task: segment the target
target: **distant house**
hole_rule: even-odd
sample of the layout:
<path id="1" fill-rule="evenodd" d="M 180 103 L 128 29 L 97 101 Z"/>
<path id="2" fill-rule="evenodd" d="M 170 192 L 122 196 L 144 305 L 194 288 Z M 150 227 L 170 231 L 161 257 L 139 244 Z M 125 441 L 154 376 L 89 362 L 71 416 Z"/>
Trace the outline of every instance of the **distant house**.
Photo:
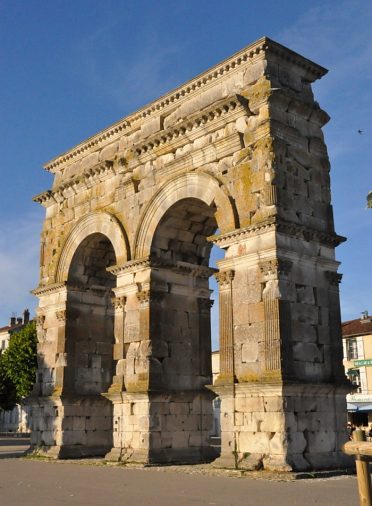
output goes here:
<path id="1" fill-rule="evenodd" d="M 23 317 L 11 316 L 9 324 L 5 326 L 0 328 L 0 350 L 4 350 L 8 347 L 10 338 L 13 333 L 22 330 L 30 321 L 30 314 L 28 309 L 25 309 L 23 313 Z"/>
<path id="2" fill-rule="evenodd" d="M 359 319 L 347 321 L 342 323 L 342 331 L 344 355 L 343 361 L 346 375 L 354 386 L 354 391 L 347 395 L 347 405 L 349 421 L 357 425 L 367 426 L 372 424 L 372 316 L 368 316 L 368 311 L 364 311 Z"/>
<path id="3" fill-rule="evenodd" d="M 12 410 L 6 411 L 0 410 L 0 433 L 18 432 L 23 433 L 30 432 L 29 425 L 30 412 L 29 407 L 17 405 Z M 12 316 L 10 319 L 9 324 L 0 328 L 0 353 L 6 349 L 9 345 L 9 341 L 12 334 L 21 330 L 30 322 L 30 314 L 28 309 L 25 309 L 23 313 L 23 317 Z"/>

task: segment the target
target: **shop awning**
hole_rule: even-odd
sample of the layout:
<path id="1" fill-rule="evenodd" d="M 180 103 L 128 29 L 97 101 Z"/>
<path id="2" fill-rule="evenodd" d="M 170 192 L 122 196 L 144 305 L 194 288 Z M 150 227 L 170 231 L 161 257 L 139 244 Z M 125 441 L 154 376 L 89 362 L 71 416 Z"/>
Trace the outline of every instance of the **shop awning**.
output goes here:
<path id="1" fill-rule="evenodd" d="M 352 412 L 372 412 L 372 403 L 347 403 L 347 411 Z"/>

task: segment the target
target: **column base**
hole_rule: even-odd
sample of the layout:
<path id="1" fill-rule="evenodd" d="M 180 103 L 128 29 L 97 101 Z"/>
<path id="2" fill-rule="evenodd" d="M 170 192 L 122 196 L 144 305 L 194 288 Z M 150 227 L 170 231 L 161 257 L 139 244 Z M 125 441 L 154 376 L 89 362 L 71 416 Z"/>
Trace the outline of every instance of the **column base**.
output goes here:
<path id="1" fill-rule="evenodd" d="M 346 428 L 346 394 L 349 387 L 344 385 L 283 383 L 242 383 L 231 386 L 215 386 L 209 387 L 221 397 L 221 456 L 213 464 L 218 467 L 247 470 L 256 470 L 263 469 L 281 472 L 340 469 L 352 466 L 352 460 L 342 453 L 342 445 L 347 441 Z"/>
<path id="2" fill-rule="evenodd" d="M 93 457 L 100 457 L 105 456 L 112 446 L 112 403 L 100 396 L 57 396 L 29 398 L 28 401 L 32 407 L 31 426 L 31 443 L 30 454 L 45 456 L 50 458 L 61 459 Z"/>
<path id="3" fill-rule="evenodd" d="M 209 462 L 216 458 L 216 449 L 210 445 L 210 437 L 214 430 L 212 401 L 214 394 L 207 390 L 200 391 L 164 392 L 149 392 L 145 393 L 123 392 L 119 395 L 115 394 L 112 398 L 108 392 L 107 396 L 114 404 L 114 430 L 113 434 L 114 446 L 106 456 L 106 460 L 139 463 L 147 465 L 162 464 L 191 464 Z"/>

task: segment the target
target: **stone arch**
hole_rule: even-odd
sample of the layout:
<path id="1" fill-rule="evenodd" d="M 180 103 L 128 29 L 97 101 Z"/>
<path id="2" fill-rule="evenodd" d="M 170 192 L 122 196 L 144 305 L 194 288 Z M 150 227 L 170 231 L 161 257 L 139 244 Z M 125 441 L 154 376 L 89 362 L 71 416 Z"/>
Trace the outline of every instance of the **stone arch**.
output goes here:
<path id="1" fill-rule="evenodd" d="M 135 258 L 147 257 L 150 253 L 153 236 L 158 225 L 163 216 L 170 207 L 179 201 L 185 199 L 192 198 L 200 200 L 209 206 L 214 203 L 217 209 L 215 216 L 219 228 L 222 234 L 233 230 L 238 227 L 235 210 L 228 196 L 221 187 L 219 181 L 209 174 L 197 172 L 183 174 L 169 181 L 156 193 L 152 200 L 148 205 L 143 215 L 138 227 L 134 244 Z"/>
<path id="2" fill-rule="evenodd" d="M 63 247 L 58 263 L 55 276 L 55 283 L 67 281 L 70 265 L 75 252 L 81 243 L 90 235 L 100 233 L 106 236 L 112 244 L 115 253 L 117 265 L 119 265 L 125 262 L 129 259 L 129 248 L 126 234 L 120 222 L 112 215 L 106 212 L 93 212 L 81 218 L 71 231 Z"/>

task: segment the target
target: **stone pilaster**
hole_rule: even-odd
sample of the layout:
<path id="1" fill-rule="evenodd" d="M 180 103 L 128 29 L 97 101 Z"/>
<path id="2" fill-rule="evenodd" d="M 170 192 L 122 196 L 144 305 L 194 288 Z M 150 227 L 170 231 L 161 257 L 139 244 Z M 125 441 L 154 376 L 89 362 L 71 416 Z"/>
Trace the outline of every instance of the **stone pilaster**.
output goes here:
<path id="1" fill-rule="evenodd" d="M 233 315 L 232 292 L 232 284 L 234 277 L 234 270 L 228 270 L 217 273 L 215 276 L 219 284 L 219 313 L 220 325 L 220 373 L 216 383 L 219 384 L 233 383 L 235 378 L 234 375 L 234 349 L 233 326 Z"/>
<path id="2" fill-rule="evenodd" d="M 276 259 L 267 260 L 260 263 L 260 268 L 262 279 L 262 295 L 264 311 L 264 375 L 267 379 L 274 380 L 281 380 L 288 372 L 285 367 L 289 358 L 286 352 L 290 353 L 290 315 L 288 305 L 282 298 L 280 290 L 280 285 L 283 278 L 287 278 L 292 267 L 292 263 L 288 261 L 276 258 Z"/>
<path id="3" fill-rule="evenodd" d="M 343 353 L 340 343 L 342 341 L 341 324 L 341 319 L 339 293 L 339 285 L 342 279 L 342 274 L 332 271 L 325 271 L 325 277 L 328 283 L 328 292 L 329 310 L 328 315 L 329 321 L 330 345 L 332 360 L 332 379 L 337 383 L 343 383 L 345 379 L 345 371 L 342 363 Z"/>

